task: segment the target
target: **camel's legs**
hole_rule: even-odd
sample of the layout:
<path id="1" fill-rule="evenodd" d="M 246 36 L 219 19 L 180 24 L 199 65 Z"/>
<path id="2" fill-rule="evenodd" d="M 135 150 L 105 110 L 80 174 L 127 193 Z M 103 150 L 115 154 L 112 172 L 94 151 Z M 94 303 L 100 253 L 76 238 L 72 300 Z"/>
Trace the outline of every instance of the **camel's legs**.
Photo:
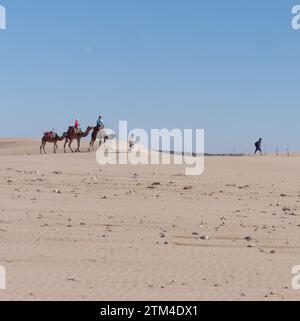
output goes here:
<path id="1" fill-rule="evenodd" d="M 77 139 L 77 148 L 75 152 L 79 152 L 80 154 L 80 139 Z"/>
<path id="2" fill-rule="evenodd" d="M 89 151 L 90 153 L 92 146 L 92 140 L 89 145 L 88 153 Z"/>
<path id="3" fill-rule="evenodd" d="M 66 153 L 66 147 L 68 140 L 68 138 L 65 139 L 64 149 L 64 153 Z"/>
<path id="4" fill-rule="evenodd" d="M 104 136 L 104 142 L 105 150 L 107 153 L 108 149 L 108 146 L 106 144 L 108 140 L 108 139 L 107 135 L 105 138 Z"/>
<path id="5" fill-rule="evenodd" d="M 73 154 L 74 152 L 71 146 L 73 141 L 73 139 L 70 139 L 69 146 L 70 149 Z"/>
<path id="6" fill-rule="evenodd" d="M 44 142 L 43 149 L 44 153 L 47 154 L 45 149 L 46 143 L 47 142 Z"/>
<path id="7" fill-rule="evenodd" d="M 56 141 L 54 144 L 54 153 L 55 155 L 58 148 Z"/>
<path id="8" fill-rule="evenodd" d="M 94 145 L 95 141 L 96 140 L 92 139 L 89 145 L 89 149 L 88 152 L 92 151 L 91 150 L 91 148 L 94 152 Z"/>
<path id="9" fill-rule="evenodd" d="M 43 154 L 42 148 L 43 150 L 45 143 L 44 137 L 41 142 L 40 150 L 40 154 Z"/>

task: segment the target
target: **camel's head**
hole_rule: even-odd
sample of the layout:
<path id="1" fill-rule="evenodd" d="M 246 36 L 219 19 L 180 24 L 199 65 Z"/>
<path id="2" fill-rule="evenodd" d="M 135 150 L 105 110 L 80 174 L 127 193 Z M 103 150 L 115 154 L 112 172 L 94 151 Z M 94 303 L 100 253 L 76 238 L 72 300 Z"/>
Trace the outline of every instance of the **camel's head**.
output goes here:
<path id="1" fill-rule="evenodd" d="M 90 131 L 94 129 L 94 127 L 92 126 L 88 126 L 87 129 L 87 131 Z"/>

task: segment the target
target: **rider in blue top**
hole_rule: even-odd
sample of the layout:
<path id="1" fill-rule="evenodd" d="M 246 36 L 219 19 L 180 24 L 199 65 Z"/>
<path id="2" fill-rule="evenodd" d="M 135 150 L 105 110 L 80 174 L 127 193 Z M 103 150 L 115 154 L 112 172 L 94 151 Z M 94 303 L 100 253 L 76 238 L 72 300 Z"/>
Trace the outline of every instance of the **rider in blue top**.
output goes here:
<path id="1" fill-rule="evenodd" d="M 102 115 L 101 117 L 100 115 L 97 121 L 97 127 L 104 128 L 105 127 L 102 119 Z"/>

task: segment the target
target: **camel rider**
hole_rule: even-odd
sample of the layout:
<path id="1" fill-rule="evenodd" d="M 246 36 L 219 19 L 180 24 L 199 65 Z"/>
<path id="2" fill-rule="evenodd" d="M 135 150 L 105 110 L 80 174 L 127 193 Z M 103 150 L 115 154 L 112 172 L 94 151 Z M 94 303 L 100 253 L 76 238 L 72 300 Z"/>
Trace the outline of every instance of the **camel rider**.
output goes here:
<path id="1" fill-rule="evenodd" d="M 98 118 L 96 127 L 100 128 L 104 128 L 105 127 L 102 119 L 102 116 L 98 116 L 100 117 Z"/>
<path id="2" fill-rule="evenodd" d="M 79 119 L 76 119 L 75 122 L 75 127 L 74 125 L 76 133 L 80 133 L 81 129 L 80 131 L 80 126 Z"/>

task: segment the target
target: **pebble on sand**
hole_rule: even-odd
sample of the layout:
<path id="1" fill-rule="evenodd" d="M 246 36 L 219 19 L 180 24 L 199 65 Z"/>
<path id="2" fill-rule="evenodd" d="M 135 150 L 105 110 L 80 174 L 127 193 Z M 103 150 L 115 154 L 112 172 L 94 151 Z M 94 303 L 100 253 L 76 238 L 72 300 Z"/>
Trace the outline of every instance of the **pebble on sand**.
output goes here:
<path id="1" fill-rule="evenodd" d="M 199 237 L 201 238 L 199 239 L 204 240 L 209 240 L 209 236 L 203 235 Z"/>

